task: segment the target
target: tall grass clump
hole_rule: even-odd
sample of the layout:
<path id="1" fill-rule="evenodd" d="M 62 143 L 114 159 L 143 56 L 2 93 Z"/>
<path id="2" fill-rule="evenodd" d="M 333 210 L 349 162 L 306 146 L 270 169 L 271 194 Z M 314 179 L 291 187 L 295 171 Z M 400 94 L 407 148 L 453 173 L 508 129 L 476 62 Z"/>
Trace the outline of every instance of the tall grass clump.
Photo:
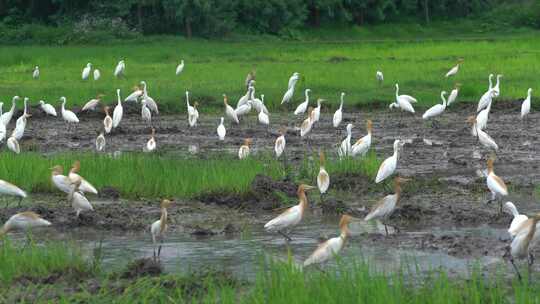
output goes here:
<path id="1" fill-rule="evenodd" d="M 53 273 L 62 273 L 66 275 L 69 273 L 90 273 L 91 267 L 81 252 L 77 247 L 67 245 L 66 243 L 54 242 L 49 242 L 39 245 L 30 240 L 27 244 L 20 247 L 15 246 L 8 238 L 4 238 L 0 243 L 0 285 L 7 286 L 14 280 L 20 277 L 31 278 L 39 278 L 47 276 Z"/>
<path id="2" fill-rule="evenodd" d="M 104 155 L 84 154 L 65 154 L 48 157 L 35 153 L 26 153 L 19 155 L 14 155 L 5 153 L 0 156 L 0 179 L 7 180 L 30 192 L 56 192 L 50 180 L 51 172 L 50 168 L 54 165 L 63 165 L 66 175 L 74 160 L 81 160 L 81 175 L 92 183 L 99 189 L 105 186 L 115 187 L 125 197 L 162 197 L 166 196 L 184 198 L 191 198 L 203 193 L 218 191 L 241 193 L 247 192 L 252 181 L 257 174 L 264 174 L 273 178 L 279 178 L 283 176 L 283 170 L 280 163 L 272 159 L 262 160 L 251 158 L 243 160 L 231 159 L 185 159 L 165 157 L 154 155 L 125 153 L 115 158 Z"/>

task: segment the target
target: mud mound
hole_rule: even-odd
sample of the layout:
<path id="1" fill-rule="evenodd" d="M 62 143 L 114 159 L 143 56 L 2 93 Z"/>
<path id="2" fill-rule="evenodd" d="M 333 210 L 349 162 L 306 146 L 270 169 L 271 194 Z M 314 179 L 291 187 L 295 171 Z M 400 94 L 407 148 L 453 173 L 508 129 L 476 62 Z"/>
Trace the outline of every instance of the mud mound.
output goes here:
<path id="1" fill-rule="evenodd" d="M 93 275 L 89 272 L 83 271 L 79 269 L 73 268 L 66 268 L 68 269 L 59 270 L 51 273 L 45 276 L 38 276 L 24 275 L 19 277 L 14 280 L 14 284 L 18 284 L 24 286 L 39 284 L 55 284 L 59 282 L 68 282 L 74 284 L 81 282 L 91 277 Z"/>
<path id="2" fill-rule="evenodd" d="M 328 198 L 325 198 L 321 203 L 321 207 L 323 214 L 341 214 L 346 213 L 351 214 L 354 212 L 341 200 L 339 200 L 332 197 Z"/>
<path id="3" fill-rule="evenodd" d="M 436 214 L 434 211 L 421 206 L 407 204 L 402 206 L 395 211 L 390 218 L 391 221 L 408 222 L 417 222 L 433 215 Z"/>
<path id="4" fill-rule="evenodd" d="M 372 191 L 375 186 L 373 181 L 363 174 L 359 173 L 352 173 L 337 173 L 331 176 L 332 186 L 335 189 L 343 191 L 355 192 L 360 191 L 364 192 L 368 191 Z"/>
<path id="5" fill-rule="evenodd" d="M 445 252 L 449 255 L 459 257 L 482 256 L 494 256 L 503 257 L 506 251 L 508 245 L 508 241 L 492 238 L 488 238 L 476 236 L 464 235 L 448 235 L 436 236 L 432 234 L 427 234 L 417 245 L 418 249 L 426 250 L 425 249 Z"/>
<path id="6" fill-rule="evenodd" d="M 138 259 L 131 262 L 127 265 L 126 270 L 125 269 L 119 277 L 125 279 L 130 279 L 137 278 L 145 276 L 158 276 L 163 273 L 163 269 L 160 262 L 150 258 L 141 258 L 143 259 Z"/>
<path id="7" fill-rule="evenodd" d="M 106 186 L 102 188 L 101 188 L 99 192 L 99 197 L 104 198 L 115 200 L 118 200 L 120 197 L 120 191 L 113 187 Z"/>

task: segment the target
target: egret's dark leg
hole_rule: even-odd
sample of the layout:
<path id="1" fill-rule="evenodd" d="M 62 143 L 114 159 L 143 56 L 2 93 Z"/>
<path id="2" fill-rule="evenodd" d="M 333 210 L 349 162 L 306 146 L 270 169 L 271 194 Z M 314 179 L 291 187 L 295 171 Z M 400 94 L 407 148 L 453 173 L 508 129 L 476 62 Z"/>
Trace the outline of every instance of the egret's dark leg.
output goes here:
<path id="1" fill-rule="evenodd" d="M 384 222 L 384 224 L 386 235 L 387 237 L 389 235 L 387 227 L 387 226 Z"/>
<path id="2" fill-rule="evenodd" d="M 285 238 L 287 242 L 289 242 L 293 240 L 286 234 L 280 230 L 276 231 Z"/>
<path id="3" fill-rule="evenodd" d="M 510 261 L 517 275 L 520 282 L 522 281 L 522 277 L 517 267 L 514 262 L 514 260 L 511 256 Z"/>

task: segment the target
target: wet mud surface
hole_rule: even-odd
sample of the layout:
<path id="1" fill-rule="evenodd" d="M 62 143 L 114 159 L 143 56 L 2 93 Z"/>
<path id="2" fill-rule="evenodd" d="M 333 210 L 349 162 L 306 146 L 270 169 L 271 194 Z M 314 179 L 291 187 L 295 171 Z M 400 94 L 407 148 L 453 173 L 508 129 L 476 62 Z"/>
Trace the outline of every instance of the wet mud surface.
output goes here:
<path id="1" fill-rule="evenodd" d="M 405 248 L 429 252 L 438 252 L 471 261 L 482 257 L 504 258 L 510 241 L 505 232 L 511 220 L 509 213 L 498 214 L 498 203 L 486 204 L 489 195 L 482 172 L 486 167 L 485 162 L 490 153 L 477 143 L 465 121 L 467 116 L 475 113 L 475 105 L 459 105 L 451 108 L 439 119 L 439 128 L 433 128 L 420 118 L 421 114 L 412 115 L 378 109 L 370 112 L 345 112 L 341 133 L 348 122 L 354 123 L 353 141 L 365 134 L 365 119 L 372 119 L 374 123 L 372 148 L 382 160 L 392 154 L 392 144 L 395 138 L 400 138 L 406 142 L 399 161 L 398 171 L 400 175 L 414 178 L 412 182 L 403 186 L 401 204 L 387 223 L 391 228 L 391 234 L 386 237 L 380 225 L 377 229 L 361 229 L 352 237 L 363 246 L 376 246 L 386 248 Z M 177 201 L 169 208 L 170 232 L 187 234 L 194 238 L 210 238 L 225 235 L 237 239 L 245 230 L 260 229 L 265 222 L 277 215 L 285 197 L 289 203 L 295 201 L 297 185 L 289 181 L 276 181 L 264 176 L 256 176 L 249 193 L 241 195 L 208 192 L 192 201 Z M 539 125 L 540 114 L 533 111 L 526 125 L 519 120 L 519 102 L 496 101 L 490 115 L 487 131 L 501 147 L 496 155 L 495 171 L 509 184 L 510 196 L 505 201 L 514 201 L 521 213 L 531 215 L 539 211 L 533 187 L 540 182 Z M 198 153 L 202 158 L 210 152 L 226 151 L 234 154 L 246 136 L 254 139 L 254 153 L 272 151 L 279 126 L 286 125 L 289 118 L 283 115 L 271 115 L 272 126 L 268 129 L 256 124 L 256 115 L 248 116 L 240 127 L 227 125 L 227 139 L 223 142 L 218 142 L 215 129 L 220 118 L 201 113 L 200 125 L 195 128 L 188 128 L 185 116 L 164 116 L 156 118 L 157 143 L 159 148 L 174 153 Z M 96 211 L 84 213 L 79 220 L 64 198 L 45 197 L 35 202 L 30 209 L 54 223 L 54 229 L 63 230 L 85 228 L 126 232 L 148 230 L 151 223 L 160 218 L 159 202 L 135 202 L 118 199 L 118 192 L 112 189 L 103 189 L 107 198 L 89 197 Z M 336 218 L 340 213 L 348 213 L 356 217 L 358 223 L 368 213 L 372 205 L 392 191 L 373 185 L 373 181 L 360 174 L 334 174 L 330 171 L 332 191 L 321 200 L 317 193 L 308 194 L 311 206 L 307 216 Z M 45 117 L 34 109 L 21 145 L 46 153 L 70 150 L 93 151 L 96 132 L 102 125 L 103 115 L 94 113 L 80 115 L 82 121 L 73 132 L 68 130 L 60 119 Z M 331 125 L 332 113 L 323 113 L 310 138 L 311 144 L 301 140 L 291 123 L 287 137 L 288 157 L 294 161 L 303 159 L 306 150 L 314 152 L 320 147 L 333 150 L 344 134 L 338 135 Z M 107 137 L 107 152 L 124 151 L 140 151 L 149 137 L 149 127 L 142 123 L 137 109 L 126 104 L 124 118 L 120 128 Z M 20 209 L 12 207 L 0 210 L 0 221 L 4 221 Z M 472 229 L 491 233 L 467 233 Z"/>
<path id="2" fill-rule="evenodd" d="M 168 115 L 156 116 L 154 123 L 158 150 L 174 153 L 196 153 L 201 157 L 215 157 L 217 152 L 236 153 L 244 138 L 253 138 L 253 153 L 271 152 L 280 127 L 287 126 L 287 152 L 290 159 L 297 160 L 302 159 L 307 151 L 316 152 L 320 148 L 335 151 L 337 157 L 337 146 L 345 136 L 346 123 L 353 123 L 353 142 L 364 135 L 366 118 L 373 120 L 373 134 L 372 147 L 382 159 L 391 155 L 393 139 L 399 138 L 408 143 L 403 147 L 398 171 L 405 176 L 427 176 L 443 180 L 449 184 L 469 185 L 485 168 L 485 161 L 490 152 L 477 143 L 465 121 L 467 116 L 475 114 L 476 104 L 459 103 L 451 107 L 440 117 L 436 128 L 421 119 L 421 112 L 414 115 L 389 110 L 385 107 L 361 112 L 345 107 L 343 121 L 338 131 L 332 127 L 332 112 L 327 112 L 323 106 L 320 120 L 314 127 L 309 138 L 310 144 L 300 138 L 298 129 L 302 119 L 281 113 L 271 114 L 271 127 L 267 127 L 257 124 L 257 117 L 254 111 L 237 126 L 226 120 L 227 135 L 224 142 L 217 141 L 216 129 L 219 123 L 219 115 L 207 114 L 201 108 L 199 124 L 193 128 L 188 128 L 186 115 Z M 538 150 L 540 131 L 540 113 L 533 111 L 524 123 L 519 120 L 520 101 L 496 101 L 493 105 L 486 131 L 501 146 L 497 154 L 496 171 L 512 185 L 527 186 L 536 185 L 540 180 L 540 154 L 534 152 Z M 81 122 L 75 127 L 68 128 L 61 118 L 46 117 L 39 108 L 34 107 L 21 143 L 22 149 L 51 153 L 62 151 L 94 151 L 97 132 L 102 129 L 104 115 L 100 112 L 78 113 Z M 141 151 L 150 136 L 150 127 L 141 121 L 139 105 L 124 103 L 124 118 L 119 127 L 107 136 L 106 152 L 127 151 Z M 7 132 L 15 126 L 14 118 Z"/>

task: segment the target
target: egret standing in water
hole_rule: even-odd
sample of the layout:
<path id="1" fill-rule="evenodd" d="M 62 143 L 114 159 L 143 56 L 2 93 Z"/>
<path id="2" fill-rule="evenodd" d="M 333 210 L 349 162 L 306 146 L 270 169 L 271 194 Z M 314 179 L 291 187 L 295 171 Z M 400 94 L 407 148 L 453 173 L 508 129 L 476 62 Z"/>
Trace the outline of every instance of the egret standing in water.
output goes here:
<path id="1" fill-rule="evenodd" d="M 401 188 L 400 184 L 409 180 L 401 177 L 396 177 L 394 187 L 394 194 L 388 195 L 386 196 L 375 205 L 370 212 L 363 220 L 368 221 L 374 219 L 380 219 L 384 221 L 388 219 L 392 214 L 395 210 L 399 203 L 401 194 Z M 388 235 L 387 223 L 383 222 L 385 229 L 386 235 Z"/>
<path id="2" fill-rule="evenodd" d="M 19 198 L 18 205 L 18 207 L 20 207 L 22 200 L 27 197 L 27 193 L 18 187 L 10 183 L 3 180 L 0 180 L 0 194 L 14 196 Z M 8 201 L 5 206 L 8 207 L 9 203 Z"/>
<path id="3" fill-rule="evenodd" d="M 282 235 L 288 241 L 292 240 L 283 230 L 289 229 L 297 225 L 302 220 L 305 210 L 308 206 L 308 202 L 307 197 L 305 191 L 307 191 L 315 188 L 315 187 L 303 184 L 298 187 L 297 193 L 299 200 L 299 204 L 289 208 L 282 213 L 281 214 L 264 225 L 265 230 L 269 232 L 276 232 Z"/>
<path id="4" fill-rule="evenodd" d="M 48 221 L 43 219 L 37 214 L 31 211 L 24 212 L 18 213 L 10 217 L 0 230 L 0 237 L 1 237 L 11 231 L 16 230 L 20 230 L 27 231 L 32 228 L 49 226 L 52 224 Z"/>
<path id="5" fill-rule="evenodd" d="M 238 155 L 239 159 L 242 159 L 240 160 L 247 158 L 250 154 L 250 149 L 249 145 L 251 144 L 252 140 L 253 139 L 248 138 L 244 140 L 244 144 L 239 148 Z"/>
<path id="6" fill-rule="evenodd" d="M 154 258 L 156 258 L 156 248 L 157 242 L 159 239 L 160 244 L 157 251 L 157 257 L 159 257 L 161 250 L 164 237 L 168 227 L 168 217 L 167 208 L 172 204 L 170 200 L 165 199 L 160 203 L 161 214 L 160 219 L 154 222 L 151 226 L 151 230 L 152 240 L 154 247 Z"/>
<path id="7" fill-rule="evenodd" d="M 341 232 L 339 236 L 330 239 L 323 243 L 319 245 L 317 249 L 304 261 L 303 266 L 305 267 L 314 264 L 319 264 L 325 262 L 331 258 L 336 256 L 343 248 L 349 236 L 348 224 L 352 218 L 348 215 L 343 215 L 340 220 L 339 226 Z"/>
<path id="8" fill-rule="evenodd" d="M 226 129 L 224 125 L 224 117 L 221 117 L 220 123 L 217 128 L 217 132 L 219 140 L 223 141 L 225 139 L 226 133 Z"/>

